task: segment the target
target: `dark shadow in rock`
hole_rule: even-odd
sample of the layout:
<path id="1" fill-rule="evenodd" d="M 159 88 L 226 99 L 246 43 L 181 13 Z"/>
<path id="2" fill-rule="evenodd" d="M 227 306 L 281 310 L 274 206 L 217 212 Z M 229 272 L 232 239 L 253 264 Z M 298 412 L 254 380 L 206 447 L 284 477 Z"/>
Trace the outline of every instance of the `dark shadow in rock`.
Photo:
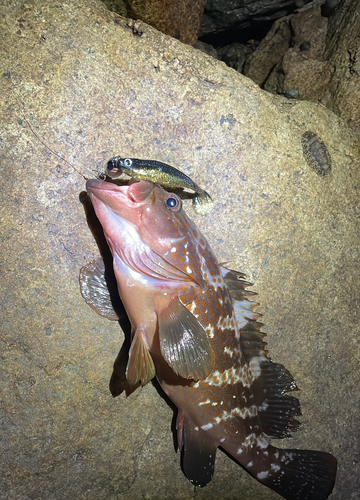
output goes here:
<path id="1" fill-rule="evenodd" d="M 176 424 L 178 412 L 178 410 L 176 406 L 166 394 L 161 387 L 161 386 L 156 378 L 155 377 L 152 381 L 153 385 L 161 398 L 164 399 L 168 406 L 172 409 L 173 413 L 173 415 L 171 423 L 171 431 L 173 435 L 173 440 L 174 448 L 177 452 L 179 448 L 177 436 Z"/>

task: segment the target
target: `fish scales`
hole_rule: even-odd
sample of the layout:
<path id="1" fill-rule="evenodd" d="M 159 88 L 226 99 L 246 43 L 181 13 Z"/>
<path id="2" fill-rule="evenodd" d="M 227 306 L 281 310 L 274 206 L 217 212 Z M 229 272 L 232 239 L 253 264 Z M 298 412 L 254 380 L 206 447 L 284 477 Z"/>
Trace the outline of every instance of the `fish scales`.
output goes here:
<path id="1" fill-rule="evenodd" d="M 115 272 L 119 293 L 132 325 L 132 339 L 126 373 L 129 386 L 143 385 L 155 376 L 166 393 L 178 408 L 177 427 L 178 446 L 182 456 L 182 467 L 187 477 L 194 485 L 205 486 L 212 478 L 217 447 L 222 447 L 256 479 L 289 500 L 324 500 L 330 494 L 335 480 L 336 459 L 328 453 L 315 451 L 279 449 L 269 443 L 268 436 L 285 437 L 299 425 L 294 416 L 300 414 L 299 401 L 286 393 L 296 388 L 293 378 L 283 367 L 272 362 L 267 354 L 260 330 L 259 315 L 254 310 L 255 304 L 250 302 L 251 292 L 245 291 L 248 285 L 243 275 L 219 265 L 213 252 L 195 224 L 188 219 L 177 196 L 166 192 L 158 185 L 143 181 L 126 186 L 119 186 L 99 180 L 92 180 L 87 182 L 87 189 L 113 255 Z"/>

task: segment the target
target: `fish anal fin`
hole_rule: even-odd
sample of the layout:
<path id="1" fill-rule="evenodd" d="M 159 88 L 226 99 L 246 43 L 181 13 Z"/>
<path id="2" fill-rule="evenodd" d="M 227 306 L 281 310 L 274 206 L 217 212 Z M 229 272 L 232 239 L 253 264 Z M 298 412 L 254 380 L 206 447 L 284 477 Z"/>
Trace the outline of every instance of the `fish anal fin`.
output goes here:
<path id="1" fill-rule="evenodd" d="M 202 380 L 206 378 L 212 370 L 214 363 L 214 354 L 207 334 L 196 318 L 178 299 L 174 299 L 169 305 L 158 314 L 159 335 L 161 354 L 175 373 L 186 379 Z"/>
<path id="2" fill-rule="evenodd" d="M 129 353 L 129 357 L 126 370 L 126 378 L 131 387 L 139 383 L 143 386 L 147 384 L 156 374 L 155 367 L 150 353 L 144 339 L 144 331 L 141 329 L 137 329 L 134 334 Z"/>
<path id="3" fill-rule="evenodd" d="M 272 489 L 288 500 L 326 500 L 332 491 L 335 482 L 337 462 L 334 456 L 328 453 L 316 451 L 304 450 L 291 449 L 287 450 L 278 450 L 280 457 L 268 470 L 257 470 L 255 474 L 251 472 L 260 482 Z"/>
<path id="4" fill-rule="evenodd" d="M 119 316 L 115 310 L 113 304 L 120 302 L 115 278 L 106 280 L 106 271 L 103 259 L 99 257 L 81 268 L 79 276 L 80 290 L 83 297 L 87 304 L 98 314 L 111 320 L 119 320 Z"/>
<path id="5" fill-rule="evenodd" d="M 181 452 L 181 465 L 184 473 L 190 482 L 196 486 L 202 487 L 211 481 L 214 471 L 215 458 L 217 446 L 212 441 L 207 432 L 198 427 L 188 418 L 184 414 L 179 414 L 177 422 L 178 445 Z"/>

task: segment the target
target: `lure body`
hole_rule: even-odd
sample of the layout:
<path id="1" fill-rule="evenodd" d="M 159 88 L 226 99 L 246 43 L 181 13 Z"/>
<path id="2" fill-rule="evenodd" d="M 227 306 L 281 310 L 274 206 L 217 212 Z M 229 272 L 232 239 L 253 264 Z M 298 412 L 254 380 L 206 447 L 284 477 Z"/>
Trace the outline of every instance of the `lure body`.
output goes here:
<path id="1" fill-rule="evenodd" d="M 138 180 L 144 180 L 159 184 L 165 188 L 174 189 L 176 188 L 189 189 L 195 192 L 193 200 L 193 205 L 196 212 L 203 215 L 211 211 L 213 207 L 213 202 L 209 194 L 198 186 L 191 178 L 175 168 L 165 163 L 159 161 L 130 158 L 122 158 L 118 156 L 108 161 L 106 174 L 110 177 L 114 178 L 119 176 L 124 173 Z"/>

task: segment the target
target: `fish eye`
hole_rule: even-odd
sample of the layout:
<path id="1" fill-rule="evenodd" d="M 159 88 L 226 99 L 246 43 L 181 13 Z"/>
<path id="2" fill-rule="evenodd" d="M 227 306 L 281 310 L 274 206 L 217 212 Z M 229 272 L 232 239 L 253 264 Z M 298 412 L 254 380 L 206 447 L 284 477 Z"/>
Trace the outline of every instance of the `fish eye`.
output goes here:
<path id="1" fill-rule="evenodd" d="M 123 162 L 126 167 L 130 167 L 132 164 L 132 160 L 129 158 L 125 158 Z"/>
<path id="2" fill-rule="evenodd" d="M 166 206 L 175 211 L 179 211 L 181 209 L 182 205 L 181 200 L 173 195 L 170 195 L 166 200 Z"/>

